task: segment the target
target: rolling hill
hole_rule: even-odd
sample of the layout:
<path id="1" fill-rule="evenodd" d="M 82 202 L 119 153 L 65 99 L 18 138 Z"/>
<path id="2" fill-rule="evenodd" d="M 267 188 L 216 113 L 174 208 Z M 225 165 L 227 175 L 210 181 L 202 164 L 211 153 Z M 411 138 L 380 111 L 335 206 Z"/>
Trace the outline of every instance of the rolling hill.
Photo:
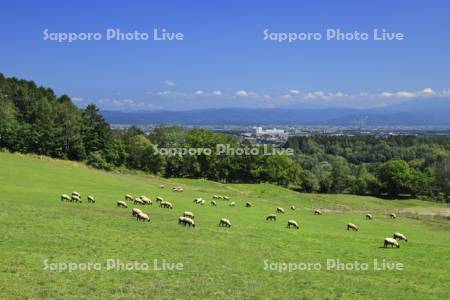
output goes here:
<path id="1" fill-rule="evenodd" d="M 222 184 L 203 180 L 167 179 L 141 174 L 117 174 L 91 169 L 80 163 L 33 156 L 0 152 L 0 196 L 1 206 L 0 229 L 2 238 L 0 244 L 0 298 L 5 299 L 79 298 L 120 299 L 165 299 L 172 298 L 195 299 L 270 299 L 322 299 L 326 298 L 363 299 L 445 299 L 449 298 L 448 279 L 450 275 L 450 251 L 449 220 L 436 215 L 448 213 L 450 206 L 416 200 L 382 200 L 370 197 L 303 194 L 267 184 Z M 143 194 L 154 200 L 156 196 L 162 196 L 173 203 L 174 209 L 164 209 L 154 205 L 139 207 L 150 216 L 152 222 L 138 222 L 131 215 L 131 202 L 127 209 L 117 208 L 116 202 L 123 199 L 125 192 L 137 196 Z M 95 196 L 96 204 L 60 202 L 60 194 L 79 191 L 84 201 L 89 193 Z M 383 248 L 383 239 L 397 231 L 408 235 L 408 242 L 400 242 L 401 248 Z M 106 269 L 106 262 L 111 259 L 123 264 L 148 263 L 148 270 Z M 327 260 L 348 264 L 367 263 L 368 270 L 349 270 L 327 269 Z M 196 228 L 183 227 L 176 223 L 182 211 L 192 211 L 195 215 Z M 402 263 L 403 270 L 373 270 L 374 260 L 380 264 Z M 320 268 L 279 272 L 284 263 L 299 266 L 314 264 Z M 209 206 L 213 194 L 229 196 L 237 205 L 231 208 L 228 201 L 218 200 L 218 207 Z M 80 266 L 90 263 L 101 268 L 67 271 L 60 268 L 70 263 Z M 283 207 L 287 210 L 275 222 L 265 221 L 267 215 L 275 212 L 276 207 Z M 218 221 L 225 216 L 233 223 L 231 228 L 218 227 Z M 300 230 L 286 228 L 287 219 L 298 220 Z M 175 263 L 182 263 L 183 270 L 159 270 Z M 359 232 L 346 231 L 347 222 L 358 224 Z M 202 197 L 208 202 L 203 206 L 193 205 L 193 198 Z M 185 192 L 175 193 L 170 190 L 175 186 L 182 186 Z M 312 213 L 315 208 L 321 208 L 324 215 L 316 216 Z M 368 211 L 374 215 L 372 222 L 363 218 Z M 388 212 L 397 212 L 398 218 L 393 220 L 388 217 Z M 244 207 L 247 200 L 254 204 L 251 208 Z M 288 209 L 292 205 L 297 206 L 295 211 Z"/>

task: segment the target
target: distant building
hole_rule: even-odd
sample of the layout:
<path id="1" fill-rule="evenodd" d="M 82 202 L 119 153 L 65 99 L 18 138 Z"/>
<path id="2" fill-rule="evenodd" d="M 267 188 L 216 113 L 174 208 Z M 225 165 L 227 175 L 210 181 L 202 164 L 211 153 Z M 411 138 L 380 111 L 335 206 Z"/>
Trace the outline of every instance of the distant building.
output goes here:
<path id="1" fill-rule="evenodd" d="M 284 130 L 282 129 L 275 129 L 277 128 L 269 129 L 264 129 L 261 127 L 254 127 L 253 129 L 255 137 L 256 136 L 284 136 L 286 135 Z"/>

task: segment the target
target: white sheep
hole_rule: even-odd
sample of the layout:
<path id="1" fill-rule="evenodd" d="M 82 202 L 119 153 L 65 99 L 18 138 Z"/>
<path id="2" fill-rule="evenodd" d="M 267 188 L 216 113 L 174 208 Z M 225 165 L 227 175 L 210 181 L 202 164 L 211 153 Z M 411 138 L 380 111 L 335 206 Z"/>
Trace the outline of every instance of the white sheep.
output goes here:
<path id="1" fill-rule="evenodd" d="M 392 247 L 396 246 L 398 249 L 400 246 L 397 241 L 397 240 L 388 237 L 384 239 L 384 246 L 386 249 L 389 244 Z"/>
<path id="2" fill-rule="evenodd" d="M 146 205 L 145 204 L 145 203 L 142 199 L 138 198 L 135 198 L 134 200 L 134 204 Z"/>
<path id="3" fill-rule="evenodd" d="M 398 232 L 397 232 L 393 234 L 393 238 L 397 240 L 397 239 L 400 240 L 404 240 L 406 242 L 408 241 L 405 235 L 402 234 Z"/>
<path id="4" fill-rule="evenodd" d="M 348 223 L 347 226 L 347 230 L 351 229 L 355 231 L 358 231 L 358 229 L 356 225 L 352 223 Z"/>
<path id="5" fill-rule="evenodd" d="M 191 219 L 187 217 L 179 217 L 178 224 L 184 224 L 182 225 L 187 226 L 195 228 L 195 224 L 194 220 Z"/>
<path id="6" fill-rule="evenodd" d="M 246 207 L 251 207 L 252 205 L 252 203 L 250 202 L 246 202 L 246 206 L 245 204 Z"/>
<path id="7" fill-rule="evenodd" d="M 125 197 L 125 201 L 133 201 L 134 199 L 134 197 L 132 195 L 128 194 L 126 194 Z"/>
<path id="8" fill-rule="evenodd" d="M 164 200 L 164 198 L 159 196 L 156 198 L 156 202 L 163 202 Z"/>
<path id="9" fill-rule="evenodd" d="M 171 190 L 174 192 L 181 192 L 185 190 L 180 186 L 176 187 L 175 187 Z"/>
<path id="10" fill-rule="evenodd" d="M 160 207 L 164 208 L 173 209 L 173 205 L 169 202 L 167 201 L 163 201 L 160 203 Z"/>
<path id="11" fill-rule="evenodd" d="M 80 193 L 76 192 L 75 190 L 73 193 L 72 191 L 72 196 L 77 196 L 78 198 L 82 198 L 81 197 Z"/>
<path id="12" fill-rule="evenodd" d="M 213 199 L 218 199 L 219 197 L 217 195 L 213 195 Z"/>
<path id="13" fill-rule="evenodd" d="M 271 221 L 276 221 L 276 215 L 275 214 L 271 214 L 266 217 L 266 221 L 270 220 Z"/>
<path id="14" fill-rule="evenodd" d="M 117 203 L 117 207 L 127 208 L 127 203 L 123 201 L 118 201 Z"/>
<path id="15" fill-rule="evenodd" d="M 165 186 L 166 185 L 162 184 L 161 183 L 160 188 L 164 188 Z"/>
<path id="16" fill-rule="evenodd" d="M 88 203 L 91 202 L 91 203 L 95 203 L 95 199 L 92 195 L 88 195 L 87 199 Z"/>
<path id="17" fill-rule="evenodd" d="M 139 197 L 141 201 L 145 204 L 150 205 L 152 204 L 152 201 L 148 198 L 145 196 L 141 196 Z"/>
<path id="18" fill-rule="evenodd" d="M 231 227 L 231 223 L 228 219 L 224 218 L 222 218 L 219 223 L 219 226 L 230 227 Z"/>
<path id="19" fill-rule="evenodd" d="M 277 207 L 276 212 L 279 213 L 283 213 L 284 215 L 284 211 L 285 212 L 283 208 L 279 207 Z"/>
<path id="20" fill-rule="evenodd" d="M 196 198 L 195 200 L 194 198 L 194 203 L 197 204 L 204 205 L 205 201 L 201 198 Z"/>
<path id="21" fill-rule="evenodd" d="M 225 200 L 229 200 L 229 197 L 227 196 L 223 196 L 224 201 Z"/>
<path id="22" fill-rule="evenodd" d="M 189 225 L 189 227 L 191 227 L 195 228 L 195 224 L 194 220 L 193 220 L 189 218 L 185 218 L 185 222 L 184 220 L 185 225 Z"/>
<path id="23" fill-rule="evenodd" d="M 295 206 L 293 205 L 289 208 L 294 211 L 295 210 L 296 210 Z"/>
<path id="24" fill-rule="evenodd" d="M 372 214 L 368 214 L 370 213 L 366 214 L 365 218 L 369 220 L 372 220 L 373 218 Z"/>
<path id="25" fill-rule="evenodd" d="M 66 194 L 62 194 L 61 197 L 61 201 L 69 201 L 72 199 Z"/>
<path id="26" fill-rule="evenodd" d="M 82 202 L 80 198 L 80 197 L 75 194 L 72 194 L 71 198 L 71 202 L 80 202 L 80 203 Z"/>
<path id="27" fill-rule="evenodd" d="M 150 219 L 148 215 L 142 212 L 140 213 L 138 213 L 137 216 L 137 220 L 147 221 L 150 222 Z"/>
<path id="28" fill-rule="evenodd" d="M 141 210 L 137 208 L 133 208 L 132 211 L 132 216 L 136 216 L 140 213 L 142 213 L 142 211 Z"/>
<path id="29" fill-rule="evenodd" d="M 322 215 L 322 213 L 319 209 L 315 209 L 314 211 L 314 215 Z"/>
<path id="30" fill-rule="evenodd" d="M 217 202 L 213 200 L 211 202 L 212 207 L 213 206 L 217 206 Z"/>
<path id="31" fill-rule="evenodd" d="M 237 204 L 235 202 L 231 202 L 229 205 L 231 207 L 233 207 Z"/>
<path id="32" fill-rule="evenodd" d="M 194 219 L 194 214 L 192 212 L 186 211 L 183 213 L 183 217 L 187 217 L 193 219 Z"/>
<path id="33" fill-rule="evenodd" d="M 287 227 L 290 228 L 292 226 L 298 229 L 299 229 L 299 226 L 297 222 L 293 220 L 288 220 Z"/>
<path id="34" fill-rule="evenodd" d="M 391 219 L 396 219 L 396 217 L 397 217 L 395 213 L 390 213 L 390 215 L 389 215 Z"/>

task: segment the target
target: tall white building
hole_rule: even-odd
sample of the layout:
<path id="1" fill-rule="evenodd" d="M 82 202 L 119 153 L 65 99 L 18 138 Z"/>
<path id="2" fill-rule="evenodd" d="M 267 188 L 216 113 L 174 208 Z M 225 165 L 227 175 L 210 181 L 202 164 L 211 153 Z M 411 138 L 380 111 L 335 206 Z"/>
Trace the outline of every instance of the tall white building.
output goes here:
<path id="1" fill-rule="evenodd" d="M 254 134 L 257 136 L 265 135 L 274 136 L 284 136 L 285 134 L 284 130 L 282 129 L 278 129 L 274 128 L 270 129 L 264 129 L 261 127 L 254 127 Z"/>

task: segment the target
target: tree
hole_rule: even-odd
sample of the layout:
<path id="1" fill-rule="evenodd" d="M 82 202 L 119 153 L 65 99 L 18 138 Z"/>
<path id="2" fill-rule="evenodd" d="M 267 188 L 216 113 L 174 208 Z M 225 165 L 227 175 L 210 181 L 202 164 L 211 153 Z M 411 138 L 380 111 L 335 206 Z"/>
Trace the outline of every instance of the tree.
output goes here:
<path id="1" fill-rule="evenodd" d="M 378 175 L 381 185 L 382 191 L 387 193 L 390 195 L 411 194 L 413 190 L 412 186 L 413 180 L 413 176 L 412 171 L 409 165 L 405 161 L 401 160 L 391 160 L 382 164 L 379 169 Z"/>
<path id="2" fill-rule="evenodd" d="M 445 194 L 447 198 L 447 200 L 450 194 L 450 154 L 444 155 L 446 154 L 440 154 L 442 155 L 438 155 L 434 164 L 433 167 L 435 175 L 435 181 L 436 189 L 441 192 Z"/>
<path id="3" fill-rule="evenodd" d="M 16 119 L 16 111 L 13 103 L 7 99 L 0 97 L 0 148 L 3 147 L 13 149 L 15 144 L 17 128 L 18 128 L 18 123 Z"/>

